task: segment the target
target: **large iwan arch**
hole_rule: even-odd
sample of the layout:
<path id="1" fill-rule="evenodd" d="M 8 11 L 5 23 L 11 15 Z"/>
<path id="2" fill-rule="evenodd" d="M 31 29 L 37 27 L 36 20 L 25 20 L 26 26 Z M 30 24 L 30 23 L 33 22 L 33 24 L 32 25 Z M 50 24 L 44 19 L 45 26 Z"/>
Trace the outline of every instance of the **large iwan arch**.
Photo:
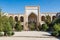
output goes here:
<path id="1" fill-rule="evenodd" d="M 37 15 L 33 13 L 31 13 L 28 17 L 28 26 L 30 30 L 31 25 L 32 27 L 31 23 L 36 24 L 34 26 L 35 30 L 34 28 L 35 31 L 37 24 Z"/>

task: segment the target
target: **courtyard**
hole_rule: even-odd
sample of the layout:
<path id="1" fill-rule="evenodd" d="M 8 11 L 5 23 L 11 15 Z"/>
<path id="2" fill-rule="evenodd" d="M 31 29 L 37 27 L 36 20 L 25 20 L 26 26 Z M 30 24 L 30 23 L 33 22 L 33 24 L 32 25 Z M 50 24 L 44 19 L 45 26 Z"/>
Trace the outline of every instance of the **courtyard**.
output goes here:
<path id="1" fill-rule="evenodd" d="M 54 0 L 55 1 L 49 0 L 45 1 L 39 0 L 35 1 L 37 0 L 28 0 L 30 1 L 26 0 L 21 1 L 23 0 L 1 0 L 0 3 L 1 4 L 0 7 L 0 40 L 60 40 L 60 4 L 59 6 L 60 2 L 60 1 L 56 0 L 58 1 Z"/>

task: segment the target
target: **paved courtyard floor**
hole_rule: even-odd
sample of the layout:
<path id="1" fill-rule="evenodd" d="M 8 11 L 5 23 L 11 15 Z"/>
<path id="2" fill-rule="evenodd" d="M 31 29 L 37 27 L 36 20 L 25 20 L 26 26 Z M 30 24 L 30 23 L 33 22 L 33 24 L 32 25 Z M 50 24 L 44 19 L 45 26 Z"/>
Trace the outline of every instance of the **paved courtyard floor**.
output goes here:
<path id="1" fill-rule="evenodd" d="M 15 35 L 8 37 L 0 37 L 0 40 L 60 40 L 54 37 L 50 36 L 51 34 L 46 32 L 36 31 L 24 31 L 20 32 L 15 32 Z"/>

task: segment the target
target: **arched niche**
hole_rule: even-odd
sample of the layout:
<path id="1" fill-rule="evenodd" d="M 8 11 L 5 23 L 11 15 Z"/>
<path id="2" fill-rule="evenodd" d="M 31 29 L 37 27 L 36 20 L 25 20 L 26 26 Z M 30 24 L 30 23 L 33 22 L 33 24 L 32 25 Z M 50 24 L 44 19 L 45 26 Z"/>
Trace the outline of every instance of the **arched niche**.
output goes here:
<path id="1" fill-rule="evenodd" d="M 15 16 L 15 20 L 17 23 L 18 19 L 18 18 L 19 17 Z"/>
<path id="2" fill-rule="evenodd" d="M 45 21 L 45 16 L 41 16 L 41 21 Z"/>
<path id="3" fill-rule="evenodd" d="M 24 17 L 22 15 L 20 18 L 21 23 L 22 22 L 24 22 Z"/>

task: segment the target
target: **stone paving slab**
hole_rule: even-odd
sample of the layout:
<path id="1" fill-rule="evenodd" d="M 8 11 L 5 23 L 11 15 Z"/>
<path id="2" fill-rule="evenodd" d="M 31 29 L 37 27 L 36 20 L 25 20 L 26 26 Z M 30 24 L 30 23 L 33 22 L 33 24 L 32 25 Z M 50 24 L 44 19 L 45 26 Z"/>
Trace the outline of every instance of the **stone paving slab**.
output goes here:
<path id="1" fill-rule="evenodd" d="M 24 31 L 20 32 L 15 32 L 15 35 L 13 36 L 25 36 L 36 37 L 50 37 L 51 34 L 47 32 L 35 31 Z"/>
<path id="2" fill-rule="evenodd" d="M 28 37 L 30 38 L 24 37 L 0 37 L 0 40 L 60 40 L 56 38 L 32 38 Z"/>
<path id="3" fill-rule="evenodd" d="M 38 31 L 23 31 L 21 32 L 15 32 L 15 35 L 8 37 L 0 37 L 0 40 L 60 40 L 54 37 L 48 36 L 51 35 L 50 33 Z"/>

